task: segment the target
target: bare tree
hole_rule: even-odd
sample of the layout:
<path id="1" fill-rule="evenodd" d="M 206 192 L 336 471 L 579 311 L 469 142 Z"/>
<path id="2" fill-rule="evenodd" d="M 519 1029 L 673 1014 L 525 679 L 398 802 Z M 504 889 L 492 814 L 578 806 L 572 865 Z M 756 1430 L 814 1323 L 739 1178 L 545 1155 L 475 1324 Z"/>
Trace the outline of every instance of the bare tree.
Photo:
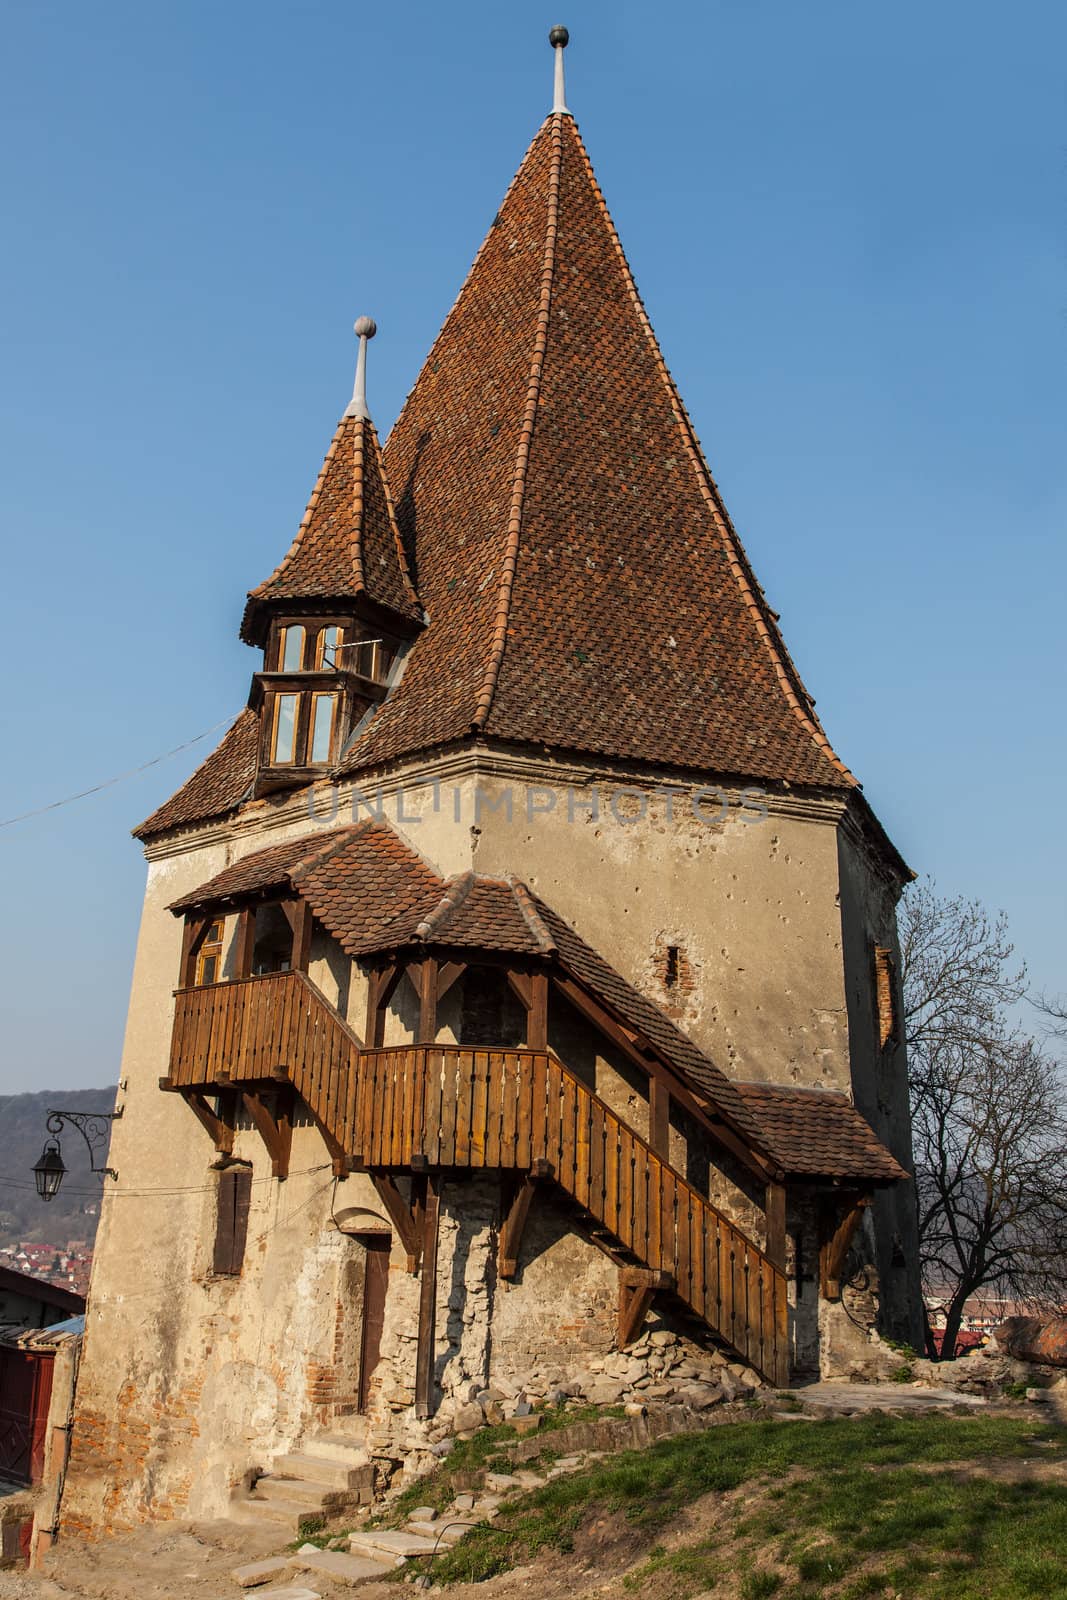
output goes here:
<path id="1" fill-rule="evenodd" d="M 1067 1108 L 1058 1067 L 1035 1042 L 1012 1025 L 1009 1010 L 1026 992 L 1026 968 L 1015 965 L 1004 915 L 991 920 L 978 901 L 939 898 L 933 885 L 918 885 L 909 890 L 902 907 L 901 938 L 906 1034 L 908 1046 L 923 1288 L 946 1297 L 946 1326 L 942 1341 L 942 1358 L 953 1357 L 966 1300 L 985 1285 L 1023 1301 L 1059 1302 L 1067 1292 Z"/>

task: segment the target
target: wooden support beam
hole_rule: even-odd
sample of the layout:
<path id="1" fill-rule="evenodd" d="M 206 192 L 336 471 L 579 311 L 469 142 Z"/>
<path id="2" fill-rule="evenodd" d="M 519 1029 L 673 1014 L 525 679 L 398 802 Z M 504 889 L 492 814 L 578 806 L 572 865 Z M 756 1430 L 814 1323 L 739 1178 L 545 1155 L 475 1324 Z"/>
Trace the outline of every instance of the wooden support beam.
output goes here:
<path id="1" fill-rule="evenodd" d="M 670 1273 L 638 1268 L 622 1268 L 619 1274 L 619 1303 L 617 1341 L 619 1348 L 623 1349 L 637 1337 L 658 1290 L 673 1290 L 676 1278 Z"/>
<path id="2" fill-rule="evenodd" d="M 252 974 L 255 937 L 256 912 L 254 907 L 245 907 L 238 913 L 234 975 L 236 980 L 248 979 Z"/>
<path id="3" fill-rule="evenodd" d="M 439 1004 L 452 987 L 467 970 L 467 963 L 463 962 L 454 961 L 438 966 L 437 990 L 436 999 Z"/>
<path id="4" fill-rule="evenodd" d="M 530 976 L 526 973 L 508 968 L 505 972 L 506 981 L 528 1014 L 532 1007 L 532 992 Z"/>
<path id="5" fill-rule="evenodd" d="M 234 1134 L 232 1107 L 231 1103 L 229 1116 L 216 1114 L 210 1107 L 204 1095 L 193 1090 L 184 1090 L 183 1096 L 190 1108 L 201 1122 L 211 1138 L 217 1153 L 231 1155 L 233 1150 Z M 224 1110 L 220 1103 L 220 1111 Z"/>
<path id="6" fill-rule="evenodd" d="M 415 1415 L 422 1420 L 432 1415 L 433 1407 L 435 1325 L 439 1220 L 439 1189 L 437 1175 L 430 1175 L 427 1180 L 422 1240 L 422 1277 L 420 1287 L 418 1337 L 416 1358 Z"/>
<path id="7" fill-rule="evenodd" d="M 665 1161 L 669 1161 L 670 1147 L 670 1108 L 671 1096 L 669 1087 L 662 1077 L 654 1073 L 649 1073 L 649 1143 L 654 1151 Z"/>
<path id="8" fill-rule="evenodd" d="M 437 1026 L 437 1001 L 438 963 L 435 957 L 428 955 L 422 961 L 418 976 L 419 1018 L 416 1042 L 421 1045 L 431 1044 L 436 1040 Z"/>
<path id="9" fill-rule="evenodd" d="M 646 1053 L 634 1042 L 639 1036 L 628 1029 L 571 978 L 554 972 L 551 980 L 568 1001 L 596 1027 L 617 1045 L 624 1055 L 645 1074 L 658 1076 L 669 1089 L 672 1096 L 689 1111 L 715 1140 L 733 1153 L 747 1169 L 764 1181 L 782 1176 L 771 1163 L 754 1150 L 719 1117 L 702 1104 L 657 1054 Z"/>
<path id="10" fill-rule="evenodd" d="M 272 1114 L 262 1095 L 255 1091 L 245 1090 L 242 1094 L 243 1103 L 250 1118 L 260 1134 L 271 1158 L 273 1177 L 284 1180 L 288 1175 L 292 1137 L 291 1094 L 279 1093 L 276 1114 Z"/>
<path id="11" fill-rule="evenodd" d="M 384 966 L 371 968 L 368 975 L 367 1023 L 365 1031 L 368 1049 L 380 1049 L 384 1042 L 385 1009 L 403 975 L 403 971 L 395 962 Z"/>
<path id="12" fill-rule="evenodd" d="M 547 1162 L 540 1159 L 513 1189 L 506 1207 L 499 1237 L 498 1258 L 499 1277 L 508 1280 L 516 1278 L 521 1243 L 533 1198 L 539 1183 L 551 1174 L 551 1168 Z"/>
<path id="13" fill-rule="evenodd" d="M 766 1253 L 775 1267 L 784 1272 L 786 1265 L 786 1194 L 785 1185 L 778 1183 L 768 1183 L 765 1190 L 766 1240 Z"/>
<path id="14" fill-rule="evenodd" d="M 404 1200 L 394 1178 L 387 1174 L 376 1173 L 371 1175 L 373 1184 L 395 1228 L 407 1255 L 407 1270 L 412 1273 L 417 1272 L 423 1240 L 417 1229 L 412 1209 Z"/>
<path id="15" fill-rule="evenodd" d="M 841 1279 L 849 1249 L 866 1208 L 870 1204 L 871 1195 L 842 1195 L 839 1205 L 834 1207 L 824 1219 L 823 1235 L 820 1246 L 820 1294 L 827 1300 L 839 1300 L 841 1296 Z"/>

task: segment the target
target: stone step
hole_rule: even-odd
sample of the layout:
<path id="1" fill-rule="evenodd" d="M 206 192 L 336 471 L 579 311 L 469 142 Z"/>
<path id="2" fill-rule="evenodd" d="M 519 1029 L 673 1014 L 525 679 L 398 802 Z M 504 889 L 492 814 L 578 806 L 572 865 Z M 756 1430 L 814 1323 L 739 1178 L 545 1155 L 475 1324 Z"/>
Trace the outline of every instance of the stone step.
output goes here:
<path id="1" fill-rule="evenodd" d="M 440 1543 L 440 1548 L 447 1548 L 457 1543 L 470 1528 L 480 1526 L 479 1522 L 473 1518 L 459 1522 L 443 1516 L 439 1521 L 426 1521 L 419 1519 L 412 1519 L 406 1525 L 406 1531 Z"/>
<path id="2" fill-rule="evenodd" d="M 403 1560 L 412 1557 L 432 1554 L 436 1547 L 436 1538 L 400 1530 L 383 1530 L 356 1531 L 349 1535 L 349 1544 L 353 1554 L 379 1560 L 399 1558 Z"/>
<path id="3" fill-rule="evenodd" d="M 316 1453 L 292 1452 L 274 1458 L 270 1476 L 285 1479 L 293 1478 L 312 1483 L 319 1483 L 328 1488 L 343 1490 L 357 1486 L 366 1469 L 363 1464 L 320 1455 Z"/>
<path id="4" fill-rule="evenodd" d="M 299 1570 L 331 1579 L 336 1582 L 352 1586 L 388 1577 L 399 1563 L 387 1557 L 376 1559 L 332 1551 L 319 1551 L 314 1553 L 298 1554 L 290 1558 L 290 1565 Z"/>
<path id="5" fill-rule="evenodd" d="M 340 1507 L 350 1502 L 352 1496 L 346 1488 L 331 1488 L 321 1482 L 309 1481 L 298 1478 L 271 1474 L 260 1477 L 255 1484 L 254 1497 L 271 1500 L 279 1499 L 303 1505 L 310 1511 L 325 1511 Z"/>
<path id="6" fill-rule="evenodd" d="M 231 1514 L 238 1520 L 248 1520 L 260 1523 L 268 1522 L 285 1529 L 289 1538 L 299 1534 L 301 1524 L 316 1512 L 313 1508 L 300 1502 L 276 1498 L 270 1499 L 251 1496 L 232 1505 Z"/>
<path id="7" fill-rule="evenodd" d="M 306 1441 L 306 1452 L 320 1459 L 327 1459 L 341 1462 L 354 1466 L 364 1464 L 369 1458 L 365 1444 L 357 1436 L 337 1429 L 317 1433 Z"/>

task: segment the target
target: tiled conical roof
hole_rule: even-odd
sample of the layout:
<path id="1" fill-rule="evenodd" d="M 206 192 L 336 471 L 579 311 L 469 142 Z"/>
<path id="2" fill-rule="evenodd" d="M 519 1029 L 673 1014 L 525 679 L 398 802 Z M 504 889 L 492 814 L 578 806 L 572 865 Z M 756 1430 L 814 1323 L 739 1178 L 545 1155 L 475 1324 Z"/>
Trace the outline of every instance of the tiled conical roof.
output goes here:
<path id="1" fill-rule="evenodd" d="M 573 118 L 554 113 L 539 131 L 386 446 L 387 471 L 397 493 L 401 531 L 416 553 L 419 593 L 432 622 L 409 656 L 403 681 L 348 753 L 347 769 L 465 738 L 472 732 L 636 760 L 819 786 L 849 787 L 854 781 L 830 748 L 719 498 L 649 324 Z"/>
<path id="2" fill-rule="evenodd" d="M 568 113 L 551 114 L 529 149 L 385 447 L 384 460 L 370 421 L 345 414 L 292 547 L 273 575 L 249 595 L 242 636 L 258 643 L 269 602 L 366 596 L 402 615 L 429 621 L 408 652 L 403 677 L 346 751 L 340 774 L 478 737 L 764 782 L 848 790 L 856 782 L 829 744 L 723 504 L 655 339 L 575 123 Z"/>
<path id="3" fill-rule="evenodd" d="M 364 597 L 406 618 L 417 621 L 423 616 L 410 577 L 384 469 L 382 451 L 371 419 L 347 414 L 338 426 L 306 511 L 290 549 L 272 575 L 249 594 L 241 631 L 247 643 L 261 643 L 263 622 L 269 602 L 342 601 Z"/>

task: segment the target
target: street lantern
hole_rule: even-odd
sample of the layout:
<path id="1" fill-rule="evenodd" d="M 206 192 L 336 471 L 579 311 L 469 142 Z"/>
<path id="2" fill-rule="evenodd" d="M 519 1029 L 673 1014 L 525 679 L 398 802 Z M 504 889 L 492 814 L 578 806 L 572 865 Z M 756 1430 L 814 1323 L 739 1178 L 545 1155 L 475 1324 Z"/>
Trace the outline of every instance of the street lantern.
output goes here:
<path id="1" fill-rule="evenodd" d="M 51 1201 L 58 1192 L 63 1177 L 67 1169 L 61 1155 L 59 1141 L 55 1138 L 50 1138 L 46 1142 L 40 1158 L 33 1168 L 37 1193 L 43 1201 Z"/>

